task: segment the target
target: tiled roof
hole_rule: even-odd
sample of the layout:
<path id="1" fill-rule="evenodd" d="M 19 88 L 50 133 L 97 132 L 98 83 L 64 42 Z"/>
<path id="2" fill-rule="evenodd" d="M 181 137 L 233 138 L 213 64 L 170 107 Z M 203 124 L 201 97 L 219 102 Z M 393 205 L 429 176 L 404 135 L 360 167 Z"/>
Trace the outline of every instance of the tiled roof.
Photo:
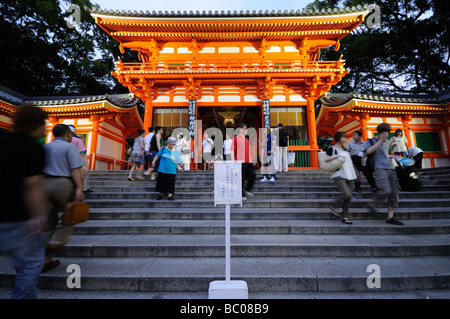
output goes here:
<path id="1" fill-rule="evenodd" d="M 107 101 L 118 107 L 127 108 L 133 107 L 138 103 L 139 99 L 132 94 L 117 94 L 111 95 L 107 94 L 101 95 L 77 96 L 26 96 L 0 85 L 0 100 L 1 100 L 14 105 L 19 105 L 25 103 L 31 103 L 37 106 L 52 106 L 76 104 L 103 101 Z"/>
<path id="2" fill-rule="evenodd" d="M 200 17 L 274 17 L 304 16 L 333 15 L 347 13 L 356 13 L 365 11 L 369 8 L 367 4 L 363 6 L 359 5 L 352 7 L 316 10 L 309 10 L 305 9 L 301 10 L 289 10 L 280 11 L 282 10 L 274 11 L 276 10 L 268 11 L 269 10 L 238 11 L 195 11 L 175 11 L 157 11 L 145 11 L 147 12 L 139 11 L 111 10 L 94 7 L 89 10 L 92 13 L 114 16 L 133 17 L 156 17 L 160 18 L 169 17 L 187 18 Z"/>
<path id="3" fill-rule="evenodd" d="M 356 93 L 342 94 L 328 93 L 321 97 L 321 101 L 323 105 L 330 107 L 335 107 L 343 105 L 353 99 L 366 100 L 380 102 L 403 103 L 407 103 L 438 104 L 442 104 L 450 101 L 450 88 L 446 90 L 437 94 L 423 95 L 391 95 L 369 94 L 354 94 Z"/>

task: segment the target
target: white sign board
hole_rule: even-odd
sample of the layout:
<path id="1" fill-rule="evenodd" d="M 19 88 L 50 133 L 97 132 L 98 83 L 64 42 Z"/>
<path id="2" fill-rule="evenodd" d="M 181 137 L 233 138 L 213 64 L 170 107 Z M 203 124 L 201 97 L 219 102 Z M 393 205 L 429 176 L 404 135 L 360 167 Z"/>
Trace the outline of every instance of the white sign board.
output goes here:
<path id="1" fill-rule="evenodd" d="M 242 184 L 241 161 L 214 161 L 214 198 L 215 206 L 218 204 L 240 204 L 242 207 Z"/>

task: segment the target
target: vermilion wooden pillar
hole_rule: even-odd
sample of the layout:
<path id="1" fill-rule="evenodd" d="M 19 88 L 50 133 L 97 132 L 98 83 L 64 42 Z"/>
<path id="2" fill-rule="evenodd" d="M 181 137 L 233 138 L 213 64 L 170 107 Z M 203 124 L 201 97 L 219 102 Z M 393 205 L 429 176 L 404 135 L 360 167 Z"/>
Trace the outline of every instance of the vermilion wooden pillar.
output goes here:
<path id="1" fill-rule="evenodd" d="M 150 99 L 145 101 L 145 105 L 144 122 L 144 129 L 146 132 L 147 135 L 149 133 L 148 128 L 152 126 L 153 110 L 153 105 L 151 100 Z"/>
<path id="2" fill-rule="evenodd" d="M 308 136 L 309 144 L 312 150 L 318 149 L 317 136 L 316 129 L 315 114 L 314 103 L 315 99 L 312 97 L 307 97 L 306 113 L 307 119 Z M 319 168 L 318 162 L 317 151 L 310 151 L 310 168 Z"/>

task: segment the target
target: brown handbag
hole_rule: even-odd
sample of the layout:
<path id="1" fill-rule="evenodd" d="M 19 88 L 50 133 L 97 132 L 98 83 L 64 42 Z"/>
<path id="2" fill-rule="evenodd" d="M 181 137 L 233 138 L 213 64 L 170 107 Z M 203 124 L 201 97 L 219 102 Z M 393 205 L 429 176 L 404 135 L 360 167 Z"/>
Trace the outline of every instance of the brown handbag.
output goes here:
<path id="1" fill-rule="evenodd" d="M 89 213 L 89 209 L 90 207 L 88 203 L 82 202 L 74 202 L 70 204 L 64 209 L 62 217 L 61 224 L 66 225 L 74 225 L 79 223 L 86 222 L 88 219 Z"/>

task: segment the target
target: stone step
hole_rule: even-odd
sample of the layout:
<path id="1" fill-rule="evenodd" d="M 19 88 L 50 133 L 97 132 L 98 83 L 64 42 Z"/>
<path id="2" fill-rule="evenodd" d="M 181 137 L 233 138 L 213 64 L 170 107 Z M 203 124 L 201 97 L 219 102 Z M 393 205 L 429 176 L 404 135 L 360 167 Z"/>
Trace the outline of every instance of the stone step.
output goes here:
<path id="1" fill-rule="evenodd" d="M 287 172 L 277 172 L 277 174 L 282 175 L 331 175 L 330 173 L 320 170 L 303 169 L 305 170 L 290 170 Z M 432 175 L 450 174 L 450 166 L 445 167 L 430 168 L 420 169 L 415 169 L 416 173 Z M 103 170 L 96 170 L 91 172 L 90 170 L 89 175 L 106 175 L 104 174 L 113 175 L 120 175 L 125 176 L 129 174 L 129 170 L 111 170 L 107 171 Z M 207 171 L 201 170 L 187 170 L 181 173 L 184 174 L 207 175 L 214 175 L 214 170 Z M 261 172 L 259 169 L 255 171 L 257 174 Z"/>
<path id="2" fill-rule="evenodd" d="M 450 256 L 410 257 L 375 257 L 357 258 L 303 257 L 232 257 L 231 262 L 231 280 L 243 280 L 248 283 L 249 297 L 258 292 L 270 293 L 277 292 L 362 292 L 366 293 L 383 292 L 397 292 L 430 289 L 450 289 Z M 43 289 L 75 292 L 67 287 L 68 272 L 67 267 L 71 264 L 79 265 L 81 272 L 81 288 L 76 291 L 99 291 L 144 292 L 198 292 L 207 293 L 211 281 L 225 279 L 225 258 L 204 257 L 200 258 L 173 258 L 161 257 L 139 258 L 80 258 L 61 258 L 61 265 L 40 276 L 38 287 Z M 14 268 L 4 260 L 0 272 L 0 287 L 11 287 L 14 280 Z M 367 284 L 368 278 L 373 272 L 368 265 L 377 265 L 380 273 L 380 288 L 369 288 Z"/>
<path id="3" fill-rule="evenodd" d="M 450 219 L 437 219 L 435 220 L 407 220 L 402 228 L 387 224 L 382 221 L 366 220 L 354 220 L 351 226 L 345 224 L 337 220 L 231 220 L 231 234 L 288 234 L 311 235 L 389 235 L 436 234 L 450 234 Z M 74 227 L 73 235 L 130 235 L 153 234 L 224 234 L 225 230 L 224 220 L 101 220 L 90 220 Z"/>
<path id="4" fill-rule="evenodd" d="M 328 182 L 331 180 L 331 176 L 311 176 L 307 177 L 297 176 L 290 176 L 288 177 L 277 177 L 277 182 L 322 182 L 326 181 Z M 190 181 L 201 182 L 213 182 L 214 180 L 213 176 L 203 176 L 176 174 L 176 180 L 180 182 Z M 124 181 L 128 181 L 127 176 L 118 176 L 118 177 L 106 175 L 101 177 L 89 177 L 89 182 L 102 182 L 100 181 L 109 182 Z M 444 176 L 419 176 L 420 181 L 424 183 L 429 183 L 433 181 L 443 181 L 450 182 L 450 175 L 446 175 Z M 133 182 L 151 182 L 150 177 L 144 176 L 144 181 L 139 181 L 134 175 L 135 181 Z M 262 178 L 262 176 L 256 176 L 256 181 L 260 181 Z"/>
<path id="5" fill-rule="evenodd" d="M 231 255 L 238 257 L 368 257 L 401 257 L 424 256 L 450 256 L 450 234 L 400 235 L 313 235 L 273 234 L 253 235 L 231 234 Z M 225 235 L 203 234 L 187 235 L 159 234 L 151 235 L 145 234 L 143 235 L 73 235 L 67 247 L 70 251 L 65 254 L 69 257 L 220 257 L 225 255 Z"/>
<path id="6" fill-rule="evenodd" d="M 125 180 L 99 181 L 94 180 L 89 182 L 89 186 L 145 186 L 156 185 L 156 181 L 129 181 Z M 334 186 L 334 182 L 331 180 L 307 181 L 301 180 L 286 181 L 280 180 L 272 184 L 276 187 L 303 186 Z M 191 186 L 205 186 L 214 187 L 214 181 L 212 180 L 205 181 L 189 180 L 176 180 L 176 187 L 182 186 L 186 187 Z M 447 191 L 450 184 L 450 180 L 433 180 L 431 181 L 427 181 L 423 183 L 426 187 L 435 186 L 443 186 Z M 255 186 L 262 185 L 266 185 L 269 183 L 259 182 L 255 182 Z M 364 185 L 368 185 L 367 182 L 363 182 Z"/>
<path id="7" fill-rule="evenodd" d="M 272 192 L 278 188 L 282 188 L 284 192 L 292 192 L 296 193 L 303 192 L 317 192 L 330 191 L 334 192 L 338 190 L 334 183 L 327 186 L 277 186 L 276 183 L 256 183 L 251 190 L 255 192 Z M 105 185 L 101 186 L 94 186 L 90 185 L 89 188 L 94 192 L 120 192 L 124 193 L 135 192 L 155 192 L 155 184 L 140 186 L 137 183 L 132 186 L 109 186 Z M 177 193 L 184 192 L 212 192 L 214 186 L 181 186 L 177 183 L 176 188 Z M 450 186 L 436 185 L 429 185 L 431 186 L 421 185 L 421 192 L 450 191 Z M 361 186 L 363 193 L 372 193 L 370 187 L 367 183 L 363 183 Z M 408 192 L 400 192 L 404 194 Z"/>
<path id="8" fill-rule="evenodd" d="M 283 191 L 274 192 L 272 189 L 272 192 L 268 191 L 264 192 L 251 192 L 256 196 L 253 198 L 278 199 L 320 199 L 337 197 L 338 195 L 337 191 L 329 192 L 291 192 Z M 152 191 L 142 192 L 144 191 L 128 192 L 92 192 L 85 195 L 85 200 L 110 199 L 154 199 L 158 193 L 153 189 Z M 400 192 L 399 197 L 401 199 L 414 199 L 419 198 L 423 199 L 444 198 L 450 198 L 450 191 L 438 191 L 434 192 Z M 185 192 L 177 191 L 176 194 L 177 199 L 194 199 L 198 200 L 205 199 L 214 200 L 214 192 L 210 191 L 198 192 Z M 369 199 L 373 198 L 373 193 L 363 192 L 365 193 L 354 193 L 353 195 L 355 199 Z"/>
<path id="9" fill-rule="evenodd" d="M 96 208 L 102 207 L 107 208 L 117 207 L 140 208 L 151 208 L 155 207 L 176 208 L 209 208 L 214 206 L 213 200 L 180 199 L 176 199 L 176 193 L 174 201 L 149 199 L 132 200 L 122 199 L 87 199 L 85 200 L 91 207 Z M 326 208 L 334 202 L 334 197 L 331 199 L 315 199 L 310 201 L 306 201 L 301 199 L 262 199 L 253 197 L 243 202 L 243 205 L 247 208 L 275 208 L 273 209 L 294 207 L 298 208 L 302 207 L 317 208 Z M 410 207 L 420 207 L 424 208 L 433 207 L 450 207 L 450 198 L 438 198 L 434 199 L 399 199 L 399 207 L 403 208 Z M 356 208 L 365 208 L 368 200 L 360 199 L 356 199 L 351 201 L 351 207 Z M 238 205 L 232 205 L 233 208 Z"/>
<path id="10" fill-rule="evenodd" d="M 223 207 L 213 207 L 200 210 L 196 208 L 162 208 L 158 207 L 152 208 L 90 208 L 90 220 L 165 220 L 169 219 L 174 220 L 223 220 L 225 211 Z M 336 219 L 329 212 L 329 208 L 279 208 L 275 209 L 265 208 L 259 208 L 233 207 L 231 210 L 231 219 L 238 220 L 325 220 Z M 450 211 L 449 207 L 431 207 L 424 209 L 420 207 L 412 207 L 408 208 L 396 208 L 395 214 L 398 218 L 403 220 L 422 219 L 450 219 Z M 350 208 L 350 216 L 352 220 L 374 220 L 375 218 L 365 209 Z M 381 219 L 386 217 L 386 208 L 382 209 L 380 207 Z"/>
<path id="11" fill-rule="evenodd" d="M 386 300 L 399 299 L 450 299 L 450 289 L 421 289 L 409 291 L 381 291 L 372 288 L 370 292 L 354 291 L 344 292 L 314 291 L 304 292 L 300 291 L 284 292 L 269 292 L 249 291 L 249 300 L 273 300 L 264 302 L 271 302 L 270 309 L 273 310 L 275 305 L 281 308 L 272 312 L 280 313 L 284 310 L 290 311 L 286 307 L 287 304 L 273 301 L 278 299 L 291 300 L 296 301 L 286 301 L 291 305 L 293 310 L 297 305 L 297 299 L 331 299 L 350 300 L 363 299 L 367 300 L 372 299 L 382 299 Z M 170 304 L 170 306 L 175 306 L 174 313 L 179 314 L 181 307 L 186 305 L 186 300 L 190 300 L 191 305 L 194 301 L 195 305 L 204 304 L 204 299 L 209 299 L 208 291 L 190 292 L 146 291 L 124 291 L 112 290 L 108 291 L 90 290 L 61 290 L 39 289 L 37 299 L 82 299 L 86 300 L 105 299 L 138 299 L 145 300 L 146 304 L 150 300 L 164 308 L 167 314 L 167 309 L 162 301 Z M 0 299 L 9 299 L 11 295 L 12 289 L 8 288 L 0 288 Z M 203 301 L 195 301 L 201 299 Z"/>

